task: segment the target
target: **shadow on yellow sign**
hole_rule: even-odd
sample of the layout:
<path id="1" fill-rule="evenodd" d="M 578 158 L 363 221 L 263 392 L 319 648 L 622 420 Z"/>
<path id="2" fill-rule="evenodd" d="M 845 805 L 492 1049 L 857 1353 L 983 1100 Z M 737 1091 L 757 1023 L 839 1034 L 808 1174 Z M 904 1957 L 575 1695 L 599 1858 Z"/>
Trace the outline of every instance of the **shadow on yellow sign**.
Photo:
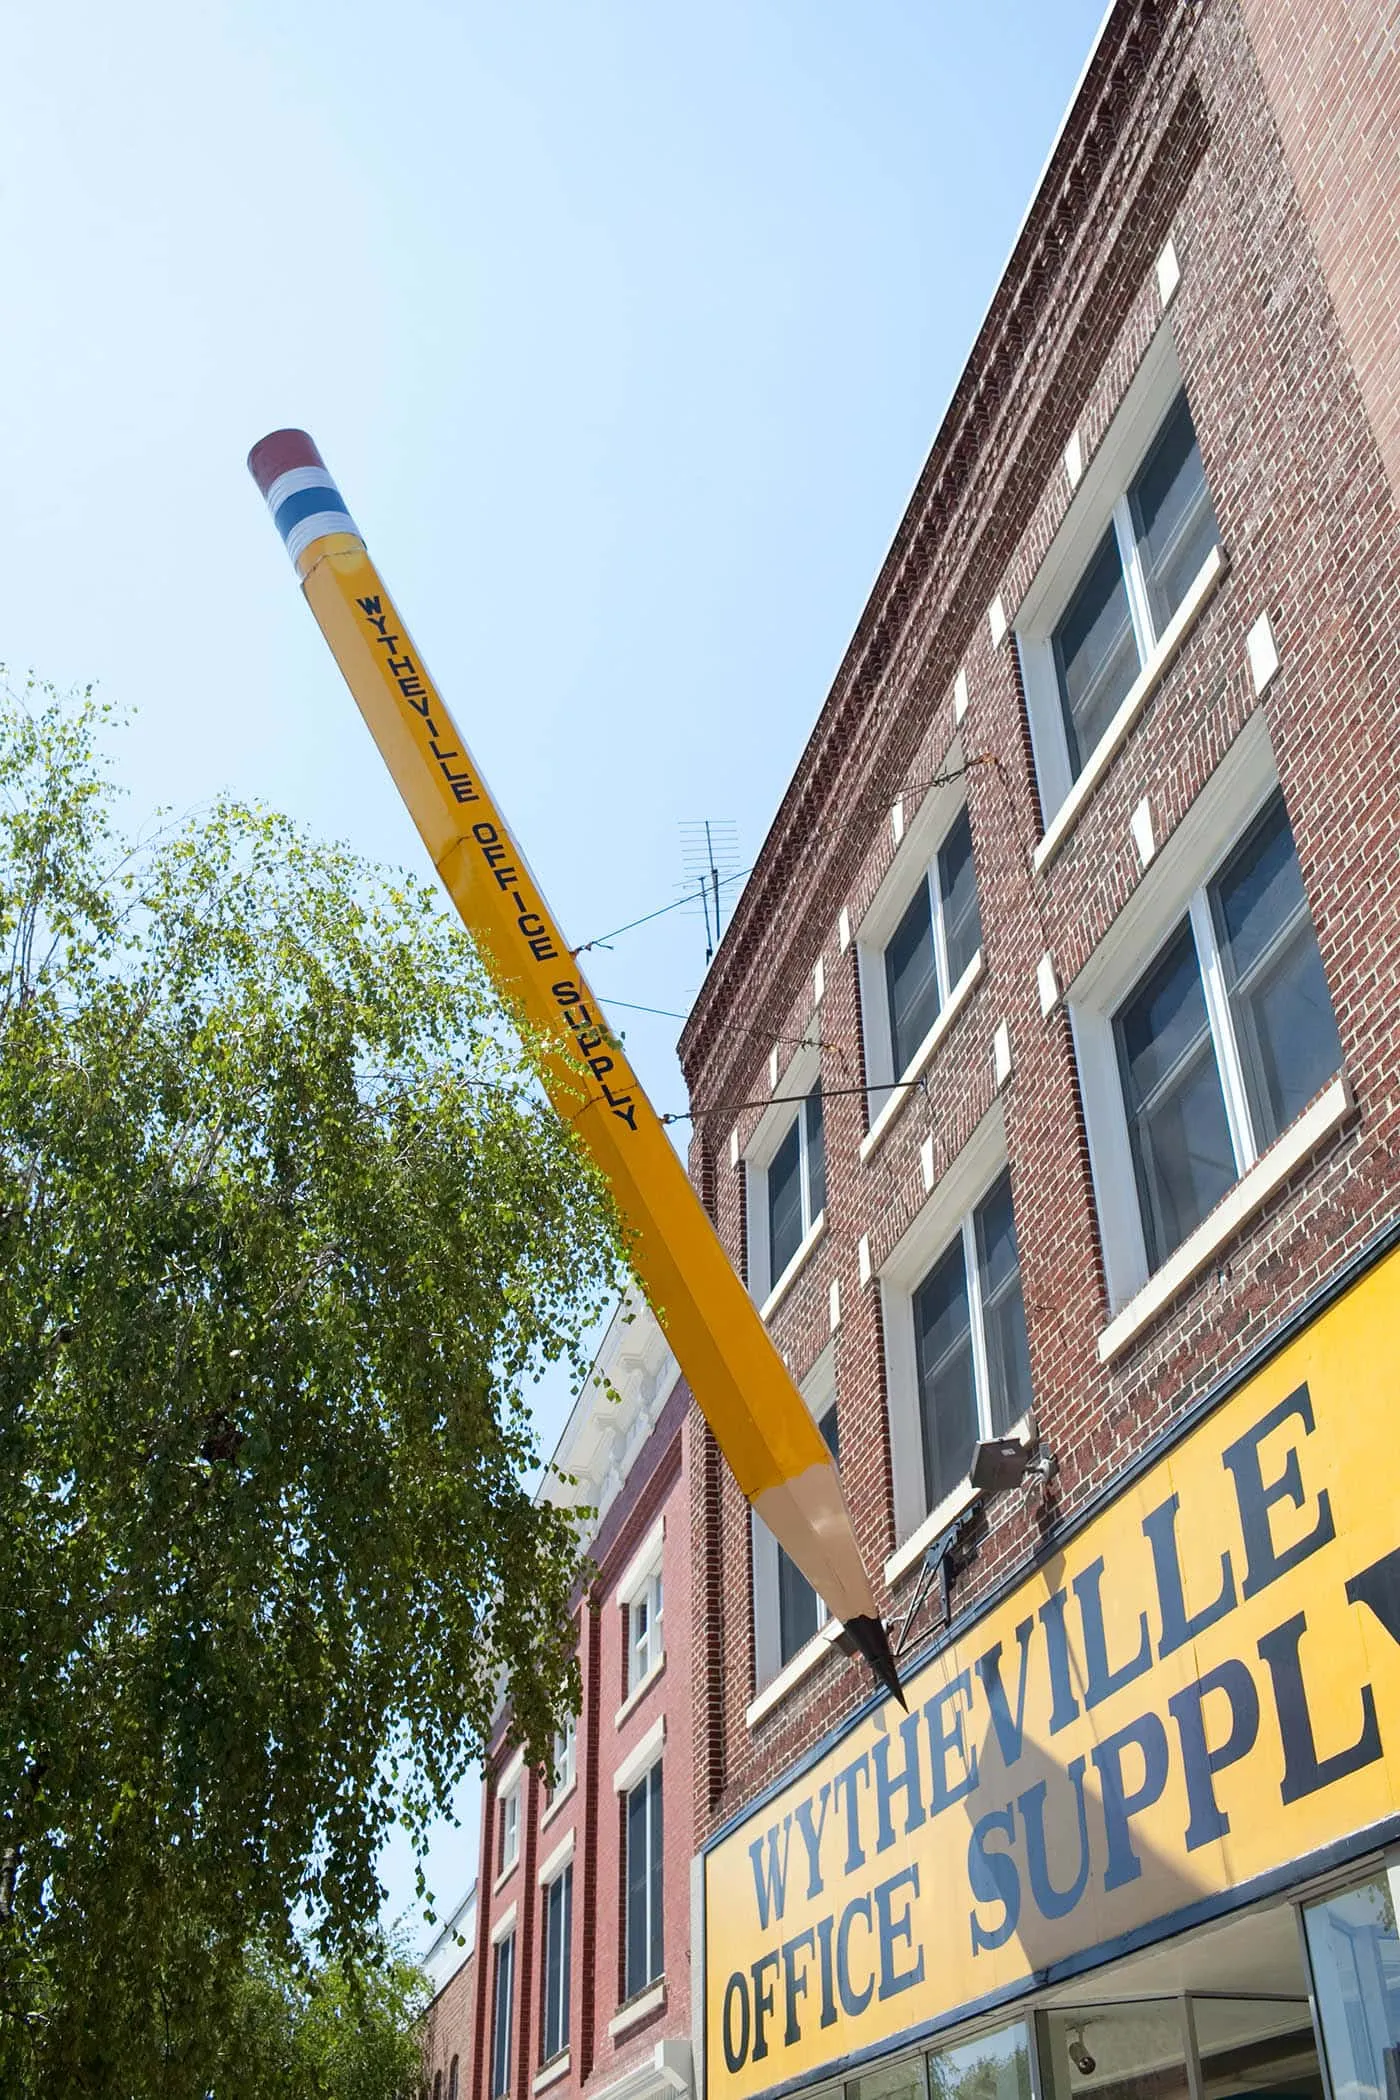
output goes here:
<path id="1" fill-rule="evenodd" d="M 885 1704 L 710 1850 L 705 1861 L 707 2078 L 713 2095 L 743 2100 L 1019 1992 L 1047 1973 L 1087 1965 L 1218 1908 L 1395 1815 L 1400 1777 L 1400 1532 L 1392 1445 L 1400 1394 L 1394 1331 L 1400 1256 L 1392 1254 L 1086 1524 L 1026 1581 L 907 1682 L 908 1718 Z"/>

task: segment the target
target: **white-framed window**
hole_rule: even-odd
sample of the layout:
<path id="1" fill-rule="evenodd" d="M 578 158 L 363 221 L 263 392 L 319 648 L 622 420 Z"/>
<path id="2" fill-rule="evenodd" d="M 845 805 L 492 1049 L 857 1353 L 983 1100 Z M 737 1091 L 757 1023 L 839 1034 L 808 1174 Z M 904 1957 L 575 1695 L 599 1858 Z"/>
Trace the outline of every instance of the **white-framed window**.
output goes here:
<path id="1" fill-rule="evenodd" d="M 572 1917 L 572 1862 L 544 1887 L 543 1895 L 543 1996 L 541 2038 L 541 2063 L 549 2063 L 569 2046 Z"/>
<path id="2" fill-rule="evenodd" d="M 625 1852 L 625 1909 L 623 1983 L 623 2002 L 631 1999 L 662 1976 L 664 1968 L 663 1919 L 663 1830 L 662 1761 L 658 1758 L 622 1799 Z"/>
<path id="3" fill-rule="evenodd" d="M 750 1294 L 763 1306 L 796 1262 L 822 1220 L 825 1204 L 825 1151 L 823 1106 L 818 1051 L 809 1045 L 798 1054 L 778 1088 L 778 1097 L 762 1118 L 746 1160 L 747 1196 L 748 1277 Z"/>
<path id="4" fill-rule="evenodd" d="M 1095 754 L 1116 743 L 1123 717 L 1174 633 L 1174 622 L 1199 596 L 1196 587 L 1218 555 L 1218 527 L 1169 327 L 1163 326 L 1087 471 L 1059 532 L 1017 615 L 1016 631 L 1042 807 L 1048 826 L 1080 777 L 1094 770 Z"/>
<path id="5" fill-rule="evenodd" d="M 511 2077 L 513 2004 L 515 1963 L 515 1936 L 512 1931 L 496 1943 L 494 1949 L 491 2100 L 501 2100 L 510 2090 Z"/>
<path id="6" fill-rule="evenodd" d="M 521 1795 L 520 1786 L 519 1781 L 500 1795 L 498 1806 L 497 1876 L 503 1876 L 513 1868 L 519 1856 Z"/>
<path id="7" fill-rule="evenodd" d="M 757 1513 L 751 1514 L 756 1684 L 760 1690 L 778 1674 L 820 1629 L 828 1616 L 823 1603 Z M 835 1347 L 832 1343 L 803 1383 L 802 1393 L 834 1458 L 840 1459 L 834 1368 Z"/>
<path id="8" fill-rule="evenodd" d="M 1241 738 L 1182 825 L 1112 939 L 1104 962 L 1072 987 L 1069 997 L 1111 1303 L 1117 1309 L 1172 1257 L 1342 1069 L 1340 1041 L 1285 807 L 1273 773 L 1263 723 Z"/>
<path id="9" fill-rule="evenodd" d="M 1004 1129 L 999 1102 L 989 1111 L 881 1272 L 897 1526 L 901 1541 L 923 1528 L 927 1519 L 966 1494 L 968 1465 L 976 1441 L 1009 1433 L 1030 1414 L 1032 1403 L 1028 1345 Z"/>
<path id="10" fill-rule="evenodd" d="M 1002 1435 L 1031 1408 L 1030 1370 L 1009 1171 L 1004 1168 L 990 1189 L 959 1222 L 959 1228 L 912 1294 L 911 1302 L 925 1500 L 928 1509 L 936 1508 L 966 1477 L 974 1445 L 979 1439 Z"/>
<path id="11" fill-rule="evenodd" d="M 660 1669 L 664 1660 L 664 1596 L 663 1565 L 665 1530 L 664 1516 L 659 1516 L 648 1531 L 618 1581 L 616 1595 L 622 1631 L 622 1661 L 621 1678 L 623 1702 L 616 1719 L 621 1723 L 641 1690 Z"/>
<path id="12" fill-rule="evenodd" d="M 921 1070 L 936 1042 L 941 1021 L 980 960 L 981 930 L 970 821 L 960 776 L 961 750 L 955 745 L 944 770 L 952 777 L 930 792 L 904 836 L 894 862 L 857 931 L 857 949 L 870 1124 L 898 1100 L 892 1089 Z"/>
<path id="13" fill-rule="evenodd" d="M 561 1795 L 574 1783 L 576 1775 L 577 1721 L 575 1716 L 569 1715 L 562 1730 L 555 1734 L 551 1792 L 552 1798 Z"/>
<path id="14" fill-rule="evenodd" d="M 628 1662 L 627 1686 L 629 1694 L 634 1692 L 659 1668 L 664 1655 L 663 1618 L 663 1576 L 660 1563 L 644 1577 L 627 1604 Z"/>

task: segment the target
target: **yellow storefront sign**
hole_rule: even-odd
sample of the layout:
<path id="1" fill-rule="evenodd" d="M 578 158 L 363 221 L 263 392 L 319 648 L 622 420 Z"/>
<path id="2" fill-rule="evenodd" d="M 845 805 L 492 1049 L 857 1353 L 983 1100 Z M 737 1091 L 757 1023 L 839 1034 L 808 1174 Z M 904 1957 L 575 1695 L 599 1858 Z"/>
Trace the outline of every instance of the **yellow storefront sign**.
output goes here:
<path id="1" fill-rule="evenodd" d="M 1400 1255 L 1392 1253 L 1133 1481 L 1026 1580 L 907 1682 L 908 1718 L 887 1701 L 712 1847 L 705 1858 L 707 2083 L 716 2100 L 746 2100 L 1017 1994 L 1050 1972 L 1063 1973 L 1187 1923 L 1390 1820 L 1400 1805 L 1400 1511 L 1397 1506 L 1400 1355 L 1395 1344 Z"/>

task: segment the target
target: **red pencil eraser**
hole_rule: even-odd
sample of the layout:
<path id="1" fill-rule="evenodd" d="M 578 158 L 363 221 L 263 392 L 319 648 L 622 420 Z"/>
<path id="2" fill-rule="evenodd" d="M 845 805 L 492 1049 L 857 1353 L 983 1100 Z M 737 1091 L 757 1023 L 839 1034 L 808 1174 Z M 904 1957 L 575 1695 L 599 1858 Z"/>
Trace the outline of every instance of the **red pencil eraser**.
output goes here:
<path id="1" fill-rule="evenodd" d="M 304 430 L 290 428 L 273 431 L 255 444 L 248 455 L 248 468 L 265 498 L 274 483 L 285 473 L 295 468 L 316 466 L 324 469 L 324 463 L 314 442 Z"/>

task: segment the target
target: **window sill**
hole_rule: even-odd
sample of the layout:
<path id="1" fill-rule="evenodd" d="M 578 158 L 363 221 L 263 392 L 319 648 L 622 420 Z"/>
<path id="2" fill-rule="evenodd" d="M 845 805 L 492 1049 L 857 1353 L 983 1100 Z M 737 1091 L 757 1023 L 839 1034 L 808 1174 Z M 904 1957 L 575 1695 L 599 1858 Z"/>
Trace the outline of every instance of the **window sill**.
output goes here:
<path id="1" fill-rule="evenodd" d="M 818 1215 L 784 1270 L 759 1308 L 759 1318 L 766 1322 L 777 1309 L 826 1231 L 826 1216 L 824 1208 Z"/>
<path id="2" fill-rule="evenodd" d="M 921 1076 L 983 975 L 983 955 L 980 945 L 964 969 L 947 1002 L 886 1099 L 859 1146 L 859 1157 L 862 1164 L 866 1164 L 883 1140 L 907 1096 L 907 1092 Z M 873 1087 L 872 1092 L 883 1091 Z"/>
<path id="3" fill-rule="evenodd" d="M 576 1792 L 577 1778 L 575 1774 L 564 1787 L 555 1793 L 539 1820 L 539 1828 L 543 1830 Z"/>
<path id="4" fill-rule="evenodd" d="M 520 1854 L 518 1850 L 508 1865 L 501 1869 L 491 1886 L 491 1893 L 494 1898 L 507 1884 L 515 1873 L 519 1865 Z"/>
<path id="5" fill-rule="evenodd" d="M 618 1794 L 629 1793 L 664 1756 L 666 1736 L 666 1717 L 663 1712 L 653 1723 L 614 1769 L 611 1778 L 612 1790 Z"/>
<path id="6" fill-rule="evenodd" d="M 940 1502 L 885 1562 L 883 1570 L 886 1583 L 892 1587 L 923 1555 L 943 1531 L 981 1498 L 981 1491 L 973 1487 L 969 1479 L 963 1478 Z M 1028 1411 L 1012 1424 L 1005 1434 L 1029 1447 L 1035 1438 L 1034 1415 Z"/>
<path id="7" fill-rule="evenodd" d="M 1183 600 L 1118 709 L 1108 727 L 1032 854 L 1035 871 L 1043 873 L 1073 830 L 1090 798 L 1211 598 L 1226 569 L 1223 551 L 1218 542 L 1211 550 Z"/>
<path id="8" fill-rule="evenodd" d="M 664 1651 L 634 1688 L 616 1711 L 614 1723 L 615 1728 L 620 1728 L 639 1705 L 665 1668 L 666 1657 Z"/>
<path id="9" fill-rule="evenodd" d="M 616 2039 L 666 2005 L 666 1981 L 664 1976 L 627 2002 L 608 2022 L 608 2033 L 611 2038 Z"/>
<path id="10" fill-rule="evenodd" d="M 575 1851 L 575 1830 L 571 1827 L 555 1848 L 539 1866 L 536 1875 L 537 1885 L 543 1889 L 548 1887 L 572 1861 Z"/>
<path id="11" fill-rule="evenodd" d="M 945 1528 L 980 1499 L 980 1492 L 965 1478 L 942 1500 L 884 1563 L 883 1573 L 886 1583 L 891 1586 L 922 1558 L 928 1548 Z"/>
<path id="12" fill-rule="evenodd" d="M 571 2070 L 571 2051 L 567 2048 L 544 2066 L 532 2081 L 531 2094 L 539 2094 L 566 2076 Z"/>
<path id="13" fill-rule="evenodd" d="M 752 1731 L 785 1699 L 790 1692 L 817 1667 L 839 1639 L 843 1629 L 840 1621 L 830 1617 L 756 1695 L 745 1711 L 746 1726 Z"/>
<path id="14" fill-rule="evenodd" d="M 1099 1362 L 1110 1363 L 1127 1348 L 1240 1228 L 1294 1172 L 1303 1160 L 1347 1119 L 1353 1104 L 1346 1076 L 1338 1075 L 1241 1179 L 1100 1333 L 1097 1345 Z"/>

